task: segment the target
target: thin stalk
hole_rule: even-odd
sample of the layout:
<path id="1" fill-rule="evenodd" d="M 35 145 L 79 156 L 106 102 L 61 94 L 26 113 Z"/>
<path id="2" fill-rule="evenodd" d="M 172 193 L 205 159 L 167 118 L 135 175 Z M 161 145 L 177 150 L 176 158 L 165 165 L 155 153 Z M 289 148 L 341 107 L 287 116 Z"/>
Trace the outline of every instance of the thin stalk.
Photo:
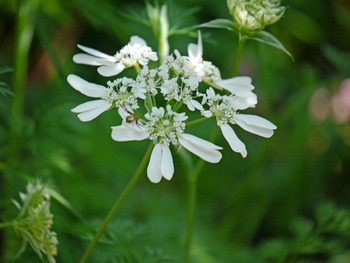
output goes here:
<path id="1" fill-rule="evenodd" d="M 16 224 L 13 222 L 6 222 L 4 223 L 0 223 L 0 229 L 3 228 L 12 227 Z"/>
<path id="2" fill-rule="evenodd" d="M 245 37 L 241 37 L 240 35 L 239 40 L 239 42 L 236 55 L 233 66 L 232 75 L 232 77 L 238 76 L 237 75 L 240 62 L 240 60 L 242 53 L 245 42 L 248 39 Z"/>
<path id="3" fill-rule="evenodd" d="M 12 84 L 14 92 L 11 111 L 12 111 L 11 129 L 10 140 L 10 158 L 14 159 L 17 154 L 19 146 L 18 133 L 19 129 L 18 125 L 20 125 L 22 116 L 25 92 L 25 85 L 27 77 L 27 72 L 29 52 L 34 32 L 34 17 L 33 3 L 30 1 L 18 1 L 18 5 L 16 27 L 15 49 L 14 60 L 14 71 Z"/>
<path id="4" fill-rule="evenodd" d="M 185 240 L 184 255 L 183 263 L 188 263 L 190 259 L 190 252 L 192 240 L 194 224 L 195 215 L 196 199 L 197 187 L 197 183 L 200 172 L 202 169 L 204 165 L 204 161 L 200 160 L 198 162 L 194 171 L 189 177 L 188 175 L 188 199 L 187 224 L 186 235 Z"/>
<path id="5" fill-rule="evenodd" d="M 185 240 L 184 253 L 183 263 L 189 263 L 193 232 L 195 215 L 196 202 L 197 184 L 198 179 L 199 175 L 203 168 L 205 163 L 201 158 L 197 163 L 193 171 L 190 171 L 187 177 L 188 189 L 188 205 L 187 224 Z M 216 125 L 210 137 L 210 141 L 214 141 L 217 133 L 217 128 Z"/>
<path id="6" fill-rule="evenodd" d="M 97 243 L 102 234 L 103 234 L 109 223 L 115 215 L 119 209 L 119 208 L 130 191 L 133 187 L 135 185 L 147 164 L 153 148 L 154 146 L 152 142 L 151 142 L 142 160 L 134 174 L 125 188 L 107 215 L 104 221 L 101 225 L 98 231 L 91 242 L 89 246 L 85 252 L 80 262 L 80 263 L 84 263 L 86 262 Z"/>
<path id="7" fill-rule="evenodd" d="M 197 124 L 206 120 L 208 120 L 208 118 L 204 117 L 199 119 L 198 119 L 187 123 L 186 125 L 187 127 L 193 125 Z"/>

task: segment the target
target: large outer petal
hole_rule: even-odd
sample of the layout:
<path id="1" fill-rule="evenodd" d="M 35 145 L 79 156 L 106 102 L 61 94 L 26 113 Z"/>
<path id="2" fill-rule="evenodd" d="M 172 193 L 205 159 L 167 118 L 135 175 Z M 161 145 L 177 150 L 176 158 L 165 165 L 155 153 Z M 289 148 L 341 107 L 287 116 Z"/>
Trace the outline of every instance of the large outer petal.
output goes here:
<path id="1" fill-rule="evenodd" d="M 163 146 L 163 145 L 161 146 L 162 152 L 161 171 L 162 176 L 168 180 L 171 180 L 172 177 L 174 172 L 174 167 L 173 160 L 171 152 L 169 148 L 169 146 Z"/>
<path id="2" fill-rule="evenodd" d="M 108 110 L 112 105 L 110 103 L 106 102 L 107 103 L 102 104 L 98 107 L 88 111 L 83 112 L 79 114 L 78 113 L 78 117 L 81 121 L 86 122 L 94 119 L 104 112 Z"/>
<path id="3" fill-rule="evenodd" d="M 253 115 L 239 114 L 237 114 L 237 118 L 236 123 L 243 129 L 249 132 L 266 138 L 270 138 L 273 135 L 274 131 L 277 127 L 273 124 L 267 120 L 261 117 Z"/>
<path id="4" fill-rule="evenodd" d="M 72 109 L 71 111 L 75 113 L 79 113 L 88 111 L 93 110 L 100 107 L 105 105 L 108 104 L 110 108 L 111 104 L 104 100 L 92 100 L 94 101 L 89 101 L 79 105 Z"/>
<path id="5" fill-rule="evenodd" d="M 239 96 L 234 96 L 230 97 L 230 102 L 233 108 L 237 110 L 242 110 L 246 109 L 250 107 L 255 107 L 255 106 L 257 103 L 257 96 L 253 92 L 249 92 L 249 94 L 246 94 L 248 95 L 243 97 Z"/>
<path id="6" fill-rule="evenodd" d="M 143 140 L 149 137 L 149 133 L 145 131 L 141 128 L 139 127 L 135 124 L 126 124 L 124 121 L 123 124 L 119 126 L 112 127 L 112 133 L 111 135 L 113 140 L 118 141 L 138 141 Z"/>
<path id="7" fill-rule="evenodd" d="M 231 78 L 229 79 L 216 81 L 215 84 L 216 84 L 224 89 L 225 89 L 236 95 L 243 97 L 245 97 L 247 93 L 248 92 L 254 89 L 254 87 L 251 83 L 251 77 L 240 76 L 238 77 Z"/>
<path id="8" fill-rule="evenodd" d="M 86 96 L 98 98 L 103 96 L 106 92 L 106 88 L 104 86 L 92 83 L 89 82 L 83 79 L 78 76 L 71 74 L 66 78 L 71 86 Z"/>
<path id="9" fill-rule="evenodd" d="M 260 127 L 268 129 L 275 129 L 278 127 L 269 121 L 261 117 L 256 115 L 244 114 L 239 114 L 236 116 L 240 119 L 239 120 L 243 121 L 249 125 L 259 126 Z"/>
<path id="10" fill-rule="evenodd" d="M 181 138 L 179 138 L 179 141 L 181 145 L 194 154 L 198 156 L 204 160 L 211 163 L 216 163 L 220 161 L 222 157 L 222 155 L 218 150 L 223 148 L 212 143 L 192 135 L 188 134 L 182 134 Z"/>
<path id="11" fill-rule="evenodd" d="M 125 66 L 123 64 L 119 63 L 113 63 L 111 66 L 110 64 L 99 67 L 97 71 L 98 71 L 98 73 L 105 77 L 109 77 L 114 76 L 118 74 L 124 70 L 125 68 Z"/>
<path id="12" fill-rule="evenodd" d="M 95 66 L 99 66 L 102 65 L 101 60 L 101 58 L 98 58 L 94 56 L 88 54 L 82 53 L 80 53 L 73 56 L 73 60 L 75 63 L 89 65 Z"/>
<path id="13" fill-rule="evenodd" d="M 96 57 L 105 59 L 112 62 L 115 61 L 114 57 L 106 54 L 97 50 L 96 50 L 92 48 L 86 47 L 82 45 L 78 44 L 77 46 L 82 50 L 91 55 L 96 56 Z"/>
<path id="14" fill-rule="evenodd" d="M 243 142 L 239 139 L 234 131 L 230 125 L 226 124 L 225 125 L 221 125 L 220 128 L 222 132 L 223 135 L 229 144 L 232 150 L 239 153 L 245 158 L 247 155 L 247 151 L 245 146 Z"/>
<path id="15" fill-rule="evenodd" d="M 156 183 L 160 182 L 161 178 L 162 178 L 161 171 L 162 153 L 161 146 L 158 144 L 156 144 L 152 152 L 149 163 L 147 169 L 147 175 L 150 181 L 154 183 Z"/>

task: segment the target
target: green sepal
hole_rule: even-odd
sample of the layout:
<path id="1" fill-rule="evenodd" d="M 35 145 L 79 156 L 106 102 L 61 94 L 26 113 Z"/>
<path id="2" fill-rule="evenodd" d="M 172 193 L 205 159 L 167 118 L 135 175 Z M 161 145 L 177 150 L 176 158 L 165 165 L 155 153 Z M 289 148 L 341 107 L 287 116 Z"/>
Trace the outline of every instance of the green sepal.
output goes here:
<path id="1" fill-rule="evenodd" d="M 294 59 L 292 55 L 283 45 L 279 40 L 270 33 L 266 31 L 261 31 L 251 36 L 250 35 L 248 39 L 253 40 L 255 40 L 274 47 L 282 51 L 286 54 L 294 61 Z"/>
<path id="2" fill-rule="evenodd" d="M 199 25 L 197 27 L 217 28 L 226 29 L 237 33 L 237 30 L 234 25 L 234 22 L 230 20 L 226 19 L 216 19 Z"/>

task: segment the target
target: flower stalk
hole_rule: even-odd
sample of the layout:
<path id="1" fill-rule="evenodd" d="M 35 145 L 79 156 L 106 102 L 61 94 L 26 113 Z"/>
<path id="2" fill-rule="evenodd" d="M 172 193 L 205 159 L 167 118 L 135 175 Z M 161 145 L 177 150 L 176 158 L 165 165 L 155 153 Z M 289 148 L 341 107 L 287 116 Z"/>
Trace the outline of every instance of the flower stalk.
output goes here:
<path id="1" fill-rule="evenodd" d="M 91 242 L 89 246 L 86 250 L 81 260 L 80 259 L 80 263 L 82 263 L 86 262 L 97 243 L 99 239 L 106 229 L 109 223 L 118 211 L 121 205 L 128 194 L 134 186 L 140 177 L 146 166 L 154 146 L 155 145 L 151 142 L 146 152 L 137 169 L 127 185 L 107 215 L 100 227 L 98 231 Z"/>
<path id="2" fill-rule="evenodd" d="M 204 165 L 204 161 L 200 160 L 199 160 L 195 168 L 192 173 L 189 173 L 187 177 L 188 193 L 188 201 L 187 220 L 187 224 L 185 240 L 184 253 L 183 263 L 187 263 L 190 262 L 190 252 L 192 241 L 193 232 L 195 215 L 196 202 L 197 192 L 197 183 L 199 175 Z"/>
<path id="3" fill-rule="evenodd" d="M 238 72 L 240 61 L 243 49 L 245 42 L 247 39 L 245 37 L 241 37 L 241 34 L 240 34 L 238 46 L 235 59 L 234 61 L 232 73 L 232 77 L 236 77 Z"/>

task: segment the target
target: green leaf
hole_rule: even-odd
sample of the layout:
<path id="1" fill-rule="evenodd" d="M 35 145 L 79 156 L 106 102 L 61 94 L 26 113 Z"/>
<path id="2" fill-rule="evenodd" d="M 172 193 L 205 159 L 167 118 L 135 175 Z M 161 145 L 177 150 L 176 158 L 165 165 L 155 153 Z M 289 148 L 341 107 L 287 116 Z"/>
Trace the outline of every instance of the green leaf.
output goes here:
<path id="1" fill-rule="evenodd" d="M 2 74 L 13 71 L 14 70 L 10 67 L 1 67 L 0 70 L 0 74 Z"/>
<path id="2" fill-rule="evenodd" d="M 9 95 L 13 95 L 13 93 L 6 87 L 8 87 L 5 83 L 1 82 L 0 83 L 0 93 L 4 96 Z"/>
<path id="3" fill-rule="evenodd" d="M 234 25 L 233 21 L 226 19 L 217 19 L 198 25 L 197 27 L 217 28 L 225 29 L 236 32 L 237 34 L 237 31 Z"/>
<path id="4" fill-rule="evenodd" d="M 260 32 L 255 34 L 251 36 L 249 36 L 249 39 L 258 41 L 264 43 L 264 44 L 272 46 L 282 51 L 289 56 L 290 56 L 293 61 L 294 61 L 294 59 L 290 52 L 285 48 L 279 40 L 270 33 L 266 31 L 260 31 Z"/>
<path id="5" fill-rule="evenodd" d="M 63 206 L 66 208 L 79 219 L 82 221 L 84 221 L 84 217 L 80 214 L 78 210 L 74 208 L 72 204 L 60 194 L 56 191 L 50 188 L 49 187 L 50 194 L 52 198 L 53 198 Z"/>

